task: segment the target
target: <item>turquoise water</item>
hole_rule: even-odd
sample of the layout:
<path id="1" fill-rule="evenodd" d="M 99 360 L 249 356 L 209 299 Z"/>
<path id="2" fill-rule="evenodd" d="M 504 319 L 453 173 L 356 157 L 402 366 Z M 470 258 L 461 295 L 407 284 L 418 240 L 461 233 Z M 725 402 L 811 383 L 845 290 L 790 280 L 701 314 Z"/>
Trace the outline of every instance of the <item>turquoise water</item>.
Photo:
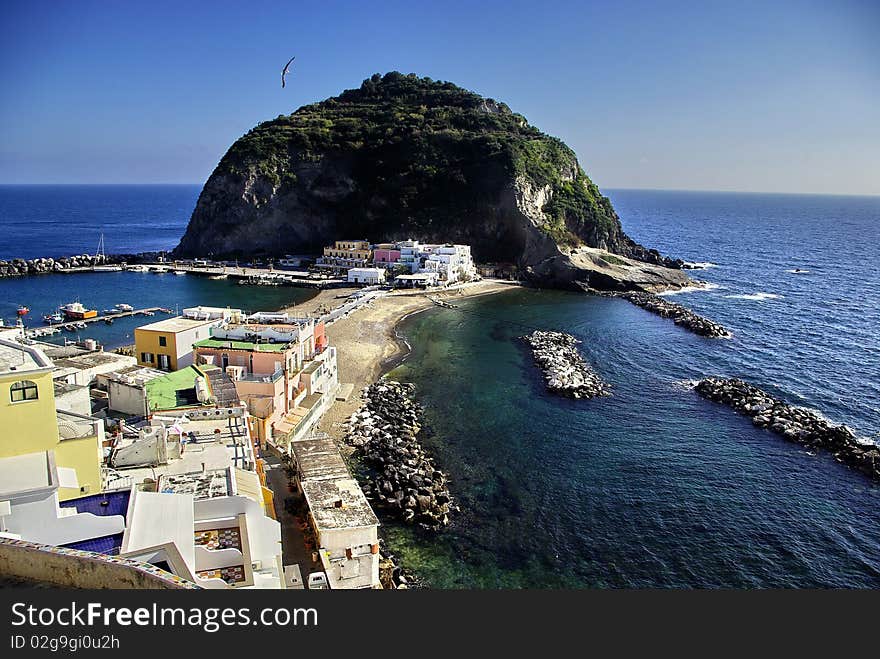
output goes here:
<path id="1" fill-rule="evenodd" d="M 877 275 L 869 265 L 877 261 L 880 199 L 624 192 L 611 195 L 627 229 L 643 242 L 695 261 L 711 261 L 717 266 L 693 273 L 717 285 L 712 290 L 673 297 L 734 329 L 732 341 L 706 340 L 623 301 L 559 292 L 524 290 L 462 302 L 460 310 L 434 309 L 407 319 L 401 328 L 414 350 L 393 376 L 416 383 L 426 410 L 425 442 L 436 454 L 462 509 L 449 531 L 433 539 L 393 525 L 386 527 L 393 550 L 435 587 L 880 587 L 880 487 L 823 455 L 811 456 L 722 407 L 699 398 L 684 383 L 709 374 L 740 375 L 795 402 L 811 406 L 871 437 L 880 429 L 880 346 L 875 332 L 880 325 Z M 516 338 L 534 328 L 563 329 L 583 339 L 582 351 L 613 388 L 613 397 L 575 402 L 547 395 L 531 359 Z"/>

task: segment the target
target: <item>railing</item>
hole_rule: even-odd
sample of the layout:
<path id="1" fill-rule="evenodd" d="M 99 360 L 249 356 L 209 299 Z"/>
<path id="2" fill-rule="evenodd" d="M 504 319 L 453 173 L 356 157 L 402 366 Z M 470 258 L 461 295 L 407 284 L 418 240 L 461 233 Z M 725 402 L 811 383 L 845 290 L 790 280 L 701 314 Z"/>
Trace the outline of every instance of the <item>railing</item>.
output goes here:
<path id="1" fill-rule="evenodd" d="M 63 410 L 56 410 L 56 416 L 61 440 L 78 439 L 100 436 L 101 432 L 101 428 L 102 420 L 68 412 Z"/>
<path id="2" fill-rule="evenodd" d="M 278 381 L 283 375 L 285 371 L 278 369 L 270 375 L 248 374 L 242 376 L 238 378 L 238 381 L 252 382 L 273 383 Z"/>

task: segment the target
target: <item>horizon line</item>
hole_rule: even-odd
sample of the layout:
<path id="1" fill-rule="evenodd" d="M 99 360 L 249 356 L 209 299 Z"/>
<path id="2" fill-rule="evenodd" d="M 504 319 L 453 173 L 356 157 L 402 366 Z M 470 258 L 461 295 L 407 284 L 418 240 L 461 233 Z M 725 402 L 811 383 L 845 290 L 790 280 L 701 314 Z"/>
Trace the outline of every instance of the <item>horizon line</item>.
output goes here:
<path id="1" fill-rule="evenodd" d="M 704 188 L 669 188 L 612 186 L 601 186 L 599 191 L 606 190 L 660 192 L 704 193 L 763 195 L 814 196 L 865 197 L 880 197 L 880 192 L 808 192 L 716 189 Z M 204 187 L 205 183 L 193 182 L 91 182 L 87 183 L 75 182 L 0 182 L 0 187 L 25 186 L 80 186 L 84 187 L 95 186 L 199 186 Z"/>

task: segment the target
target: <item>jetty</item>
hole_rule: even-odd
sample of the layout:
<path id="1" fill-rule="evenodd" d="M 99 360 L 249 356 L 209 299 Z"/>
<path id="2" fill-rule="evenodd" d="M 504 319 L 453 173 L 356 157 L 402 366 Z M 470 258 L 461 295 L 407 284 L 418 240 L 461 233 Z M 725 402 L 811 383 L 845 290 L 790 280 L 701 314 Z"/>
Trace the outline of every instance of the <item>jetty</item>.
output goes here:
<path id="1" fill-rule="evenodd" d="M 577 399 L 610 395 L 610 387 L 595 372 L 582 356 L 577 348 L 580 341 L 570 334 L 556 331 L 545 331 L 537 330 L 521 338 L 530 345 L 535 361 L 543 370 L 547 388 L 550 392 Z"/>
<path id="2" fill-rule="evenodd" d="M 349 419 L 346 443 L 356 448 L 373 473 L 370 482 L 363 484 L 364 493 L 374 505 L 407 523 L 417 525 L 425 530 L 437 531 L 449 524 L 449 514 L 455 510 L 449 490 L 447 477 L 435 464 L 434 459 L 423 448 L 417 438 L 421 425 L 421 408 L 413 398 L 414 385 L 388 380 L 380 380 L 363 391 L 363 405 Z"/>
<path id="3" fill-rule="evenodd" d="M 728 330 L 719 324 L 695 313 L 682 305 L 669 301 L 653 293 L 629 291 L 610 294 L 627 300 L 633 304 L 659 316 L 673 320 L 675 324 L 683 327 L 699 335 L 710 338 L 728 338 L 732 335 Z"/>
<path id="4" fill-rule="evenodd" d="M 880 447 L 874 444 L 860 442 L 853 431 L 845 425 L 833 424 L 813 411 L 791 405 L 754 386 L 735 378 L 729 379 L 712 377 L 701 380 L 695 385 L 695 391 L 707 399 L 730 406 L 735 410 L 751 418 L 753 424 L 771 431 L 810 449 L 823 449 L 829 451 L 837 461 L 856 469 L 875 479 L 880 479 Z"/>
<path id="5" fill-rule="evenodd" d="M 425 297 L 437 306 L 444 308 L 451 309 L 457 309 L 458 306 L 440 299 L 429 296 Z"/>
<path id="6" fill-rule="evenodd" d="M 112 313 L 102 314 L 91 318 L 72 320 L 66 320 L 48 325 L 30 328 L 25 329 L 25 334 L 30 338 L 44 336 L 54 334 L 59 332 L 71 325 L 76 326 L 81 324 L 88 325 L 93 323 L 102 322 L 113 321 L 120 318 L 142 315 L 147 316 L 153 315 L 158 312 L 169 314 L 175 313 L 168 308 L 155 306 L 145 308 L 122 311 L 117 311 Z"/>

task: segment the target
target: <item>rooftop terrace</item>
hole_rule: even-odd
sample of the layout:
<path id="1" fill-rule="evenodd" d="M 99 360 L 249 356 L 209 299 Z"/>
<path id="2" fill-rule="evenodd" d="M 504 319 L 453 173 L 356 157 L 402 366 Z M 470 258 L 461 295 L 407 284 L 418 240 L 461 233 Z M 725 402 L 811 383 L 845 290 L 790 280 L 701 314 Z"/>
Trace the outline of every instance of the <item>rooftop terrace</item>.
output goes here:
<path id="1" fill-rule="evenodd" d="M 195 381 L 197 377 L 207 377 L 206 372 L 215 367 L 203 366 L 199 367 L 190 366 L 183 369 L 165 374 L 149 380 L 144 384 L 147 394 L 151 410 L 170 410 L 182 407 L 192 407 L 201 405 L 195 394 Z"/>
<path id="2" fill-rule="evenodd" d="M 5 338 L 0 338 L 0 374 L 12 373 L 17 371 L 24 372 L 50 368 L 53 364 L 46 355 L 38 348 L 34 346 L 26 346 Z"/>
<path id="3" fill-rule="evenodd" d="M 277 343 L 259 342 L 209 338 L 194 343 L 194 348 L 198 348 L 202 347 L 207 348 L 264 352 L 283 352 L 291 345 L 287 343 Z"/>
<path id="4" fill-rule="evenodd" d="M 309 509 L 319 531 L 366 527 L 378 525 L 378 520 L 356 481 L 350 478 L 304 481 L 302 486 Z"/>
<path id="5" fill-rule="evenodd" d="M 187 318 L 182 316 L 178 316 L 157 321 L 137 328 L 139 330 L 162 332 L 170 332 L 175 333 L 204 326 L 211 323 L 216 322 L 216 320 L 197 319 Z"/>
<path id="6" fill-rule="evenodd" d="M 329 437 L 313 437 L 307 439 L 291 442 L 290 449 L 293 453 L 301 475 L 301 480 L 334 479 L 350 477 L 347 467 L 334 440 Z"/>

